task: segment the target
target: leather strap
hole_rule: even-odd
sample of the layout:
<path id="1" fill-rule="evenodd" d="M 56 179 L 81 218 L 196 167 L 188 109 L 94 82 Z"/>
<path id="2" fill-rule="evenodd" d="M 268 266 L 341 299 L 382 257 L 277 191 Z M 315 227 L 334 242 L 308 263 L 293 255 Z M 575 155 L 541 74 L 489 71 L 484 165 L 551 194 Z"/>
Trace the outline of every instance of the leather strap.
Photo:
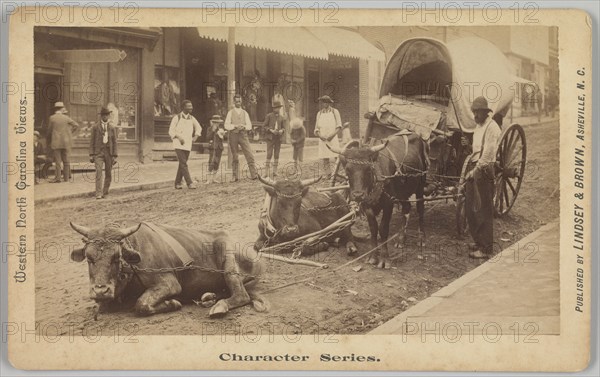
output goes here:
<path id="1" fill-rule="evenodd" d="M 171 249 L 176 255 L 185 267 L 186 266 L 191 265 L 194 261 L 187 251 L 177 240 L 155 224 L 148 222 L 143 223 L 156 233 L 169 245 Z"/>

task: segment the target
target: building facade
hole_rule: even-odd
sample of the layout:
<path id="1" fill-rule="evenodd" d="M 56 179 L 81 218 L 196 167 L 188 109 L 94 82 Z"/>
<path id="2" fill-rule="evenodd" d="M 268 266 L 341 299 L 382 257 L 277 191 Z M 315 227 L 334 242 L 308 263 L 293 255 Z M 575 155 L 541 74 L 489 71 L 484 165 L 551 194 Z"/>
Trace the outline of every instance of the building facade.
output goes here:
<path id="1" fill-rule="evenodd" d="M 328 28 L 194 28 L 66 28 L 40 27 L 35 29 L 34 46 L 36 99 L 35 106 L 35 129 L 45 136 L 54 101 L 64 101 L 71 117 L 81 126 L 75 135 L 74 161 L 87 161 L 90 128 L 98 121 L 100 107 L 105 106 L 112 110 L 113 122 L 117 125 L 120 160 L 146 162 L 164 158 L 172 152 L 168 129 L 171 118 L 180 111 L 180 104 L 183 99 L 190 99 L 194 106 L 194 114 L 205 130 L 194 150 L 201 151 L 210 117 L 214 114 L 224 115 L 230 106 L 233 93 L 239 93 L 256 129 L 254 140 L 260 140 L 260 126 L 275 100 L 284 103 L 284 112 L 289 112 L 288 100 L 295 101 L 296 115 L 303 118 L 309 136 L 313 136 L 319 97 L 326 94 L 333 98 L 344 122 L 350 122 L 353 137 L 359 138 L 362 116 L 369 108 L 370 79 L 373 67 L 382 67 L 385 55 L 352 29 Z"/>

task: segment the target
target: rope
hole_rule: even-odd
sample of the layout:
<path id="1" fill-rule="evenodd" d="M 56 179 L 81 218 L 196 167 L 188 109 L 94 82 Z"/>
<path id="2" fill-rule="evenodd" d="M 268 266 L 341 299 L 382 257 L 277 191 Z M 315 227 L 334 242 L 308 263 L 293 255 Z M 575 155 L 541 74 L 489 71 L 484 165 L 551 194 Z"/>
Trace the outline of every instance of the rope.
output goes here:
<path id="1" fill-rule="evenodd" d="M 389 238 L 384 242 L 373 248 L 364 254 L 353 259 L 333 269 L 325 270 L 315 270 L 308 273 L 316 274 L 321 271 L 333 273 L 349 265 L 354 263 L 363 258 L 371 254 L 394 239 L 400 235 L 400 233 L 396 233 L 396 234 Z M 284 284 L 276 287 L 259 292 L 259 294 L 263 294 L 268 293 L 294 285 L 305 282 L 309 281 L 313 277 L 308 277 L 303 279 Z M 299 276 L 306 275 L 305 273 L 294 276 L 295 279 Z"/>

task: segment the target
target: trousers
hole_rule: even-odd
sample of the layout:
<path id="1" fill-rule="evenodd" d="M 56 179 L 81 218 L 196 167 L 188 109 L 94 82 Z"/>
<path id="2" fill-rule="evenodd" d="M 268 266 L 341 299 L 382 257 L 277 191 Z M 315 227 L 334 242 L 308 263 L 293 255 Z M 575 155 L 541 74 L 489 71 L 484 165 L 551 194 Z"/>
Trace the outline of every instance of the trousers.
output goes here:
<path id="1" fill-rule="evenodd" d="M 180 185 L 182 181 L 182 178 L 185 179 L 187 185 L 192 185 L 192 180 L 189 171 L 187 163 L 190 153 L 190 151 L 179 149 L 175 149 L 176 154 L 178 161 L 178 167 L 175 180 L 175 185 Z"/>
<path id="2" fill-rule="evenodd" d="M 472 238 L 479 249 L 484 253 L 493 253 L 493 245 L 494 191 L 494 166 L 491 164 L 485 167 L 475 170 L 472 180 L 466 182 L 465 189 L 465 204 L 467 221 Z"/>
<path id="3" fill-rule="evenodd" d="M 112 181 L 112 165 L 113 160 L 107 147 L 102 147 L 99 152 L 94 158 L 94 162 L 96 171 L 95 180 L 95 186 L 96 196 L 107 195 Z M 102 171 L 104 167 L 105 172 L 104 177 L 104 182 L 102 179 Z"/>
<path id="4" fill-rule="evenodd" d="M 232 157 L 232 163 L 233 175 L 235 179 L 239 179 L 239 154 L 238 149 L 240 146 L 245 157 L 250 173 L 251 177 L 254 178 L 257 176 L 256 167 L 254 158 L 246 131 L 230 131 L 229 134 L 229 148 L 231 149 Z"/>
<path id="5" fill-rule="evenodd" d="M 56 170 L 56 175 L 55 179 L 60 180 L 62 175 L 64 181 L 70 181 L 70 154 L 68 149 L 54 149 L 54 155 Z"/>

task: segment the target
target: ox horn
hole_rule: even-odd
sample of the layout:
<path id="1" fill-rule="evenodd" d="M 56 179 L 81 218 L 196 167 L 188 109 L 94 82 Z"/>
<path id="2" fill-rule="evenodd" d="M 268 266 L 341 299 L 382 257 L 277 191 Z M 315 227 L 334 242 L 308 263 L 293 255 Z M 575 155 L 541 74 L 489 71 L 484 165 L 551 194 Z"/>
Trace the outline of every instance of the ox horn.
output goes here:
<path id="1" fill-rule="evenodd" d="M 141 226 L 141 223 L 134 225 L 134 226 L 119 230 L 121 240 L 127 237 L 128 237 L 137 231 L 138 231 Z"/>
<path id="2" fill-rule="evenodd" d="M 328 143 L 325 143 L 328 149 L 334 153 L 338 154 L 342 154 L 342 150 L 337 147 L 329 145 Z"/>
<path id="3" fill-rule="evenodd" d="M 90 233 L 91 229 L 84 226 L 78 225 L 72 222 L 70 222 L 70 225 L 74 230 L 82 235 L 87 238 L 89 233 Z"/>
<path id="4" fill-rule="evenodd" d="M 387 140 L 383 143 L 375 146 L 369 147 L 370 151 L 376 153 L 382 150 L 387 146 L 388 142 L 388 140 Z"/>
<path id="5" fill-rule="evenodd" d="M 301 180 L 301 185 L 302 187 L 306 187 L 316 183 L 320 181 L 320 180 L 324 177 L 320 176 L 316 178 L 312 178 Z"/>
<path id="6" fill-rule="evenodd" d="M 261 177 L 261 175 L 259 174 L 257 174 L 257 177 L 260 182 L 265 185 L 271 187 L 273 187 L 275 183 L 269 178 L 268 177 L 266 178 Z"/>

